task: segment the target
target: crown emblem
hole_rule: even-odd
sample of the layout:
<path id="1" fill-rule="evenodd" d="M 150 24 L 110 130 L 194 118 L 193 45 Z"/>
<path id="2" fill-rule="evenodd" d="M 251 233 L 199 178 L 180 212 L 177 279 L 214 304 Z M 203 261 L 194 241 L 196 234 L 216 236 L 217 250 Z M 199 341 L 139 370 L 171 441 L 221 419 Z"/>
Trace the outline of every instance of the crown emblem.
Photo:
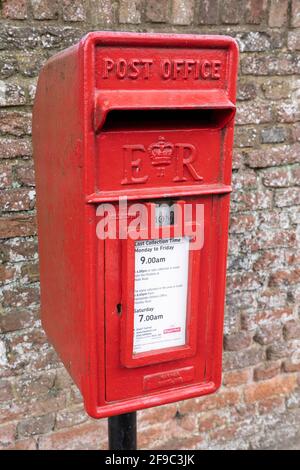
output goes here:
<path id="1" fill-rule="evenodd" d="M 151 144 L 148 148 L 148 152 L 150 153 L 150 157 L 152 161 L 153 166 L 157 167 L 158 172 L 158 176 L 164 176 L 164 166 L 170 165 L 173 155 L 174 145 L 166 141 L 164 137 L 160 136 L 157 142 Z"/>

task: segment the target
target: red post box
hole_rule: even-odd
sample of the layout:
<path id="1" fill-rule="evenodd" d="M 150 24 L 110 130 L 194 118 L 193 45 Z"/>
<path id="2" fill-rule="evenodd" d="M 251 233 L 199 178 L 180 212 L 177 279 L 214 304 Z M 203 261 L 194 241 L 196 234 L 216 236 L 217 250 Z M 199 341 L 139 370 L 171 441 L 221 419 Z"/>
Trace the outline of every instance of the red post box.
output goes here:
<path id="1" fill-rule="evenodd" d="M 52 57 L 41 71 L 34 108 L 33 136 L 37 191 L 42 323 L 49 338 L 83 395 L 87 412 L 95 419 L 212 393 L 219 387 L 221 379 L 222 342 L 229 204 L 231 188 L 231 163 L 238 54 L 237 45 L 233 39 L 223 36 L 174 35 L 96 32 L 89 34 L 76 45 Z M 133 212 L 144 207 L 149 230 L 140 230 L 137 238 L 137 223 Z"/>

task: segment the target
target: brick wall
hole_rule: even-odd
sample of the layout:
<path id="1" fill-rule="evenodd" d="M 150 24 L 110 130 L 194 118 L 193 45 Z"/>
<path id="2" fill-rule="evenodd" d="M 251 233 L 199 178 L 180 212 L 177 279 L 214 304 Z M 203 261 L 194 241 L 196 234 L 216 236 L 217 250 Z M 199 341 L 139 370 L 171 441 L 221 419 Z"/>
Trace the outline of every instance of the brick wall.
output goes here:
<path id="1" fill-rule="evenodd" d="M 275 447 L 294 438 L 300 430 L 300 263 L 299 250 L 300 228 L 300 112 L 299 99 L 300 77 L 300 0 L 147 0 L 59 0 L 2 0 L 0 10 L 0 201 L 2 213 L 0 219 L 1 257 L 0 276 L 1 297 L 0 302 L 0 449 L 93 449 L 106 447 L 106 420 L 89 420 L 83 410 L 81 397 L 42 332 L 39 320 L 39 281 L 35 213 L 34 175 L 31 154 L 31 111 L 37 77 L 41 67 L 52 54 L 74 43 L 87 31 L 100 29 L 230 34 L 238 39 L 241 52 L 237 122 L 235 143 L 230 247 L 228 265 L 227 308 L 225 326 L 223 387 L 216 395 L 139 412 L 139 446 L 151 448 L 224 448 L 243 449 Z"/>

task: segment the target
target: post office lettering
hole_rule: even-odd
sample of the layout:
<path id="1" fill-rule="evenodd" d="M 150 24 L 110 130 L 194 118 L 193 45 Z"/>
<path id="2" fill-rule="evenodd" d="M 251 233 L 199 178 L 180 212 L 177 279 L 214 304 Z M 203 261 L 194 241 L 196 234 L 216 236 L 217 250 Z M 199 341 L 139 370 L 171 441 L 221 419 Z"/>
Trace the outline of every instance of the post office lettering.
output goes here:
<path id="1" fill-rule="evenodd" d="M 103 59 L 102 68 L 102 78 L 107 79 L 114 78 L 122 80 L 125 79 L 130 79 L 134 80 L 138 79 L 147 80 L 153 78 L 159 78 L 163 80 L 218 80 L 221 78 L 222 64 L 221 60 L 193 59 L 183 59 L 179 58 L 173 59 L 162 59 L 156 63 L 154 59 L 142 58 L 133 58 L 128 60 L 124 58 L 119 58 L 115 59 L 107 57 Z"/>
<path id="2" fill-rule="evenodd" d="M 150 76 L 150 70 L 153 60 L 151 59 L 139 59 L 133 58 L 129 60 L 122 58 L 116 60 L 109 58 L 104 58 L 103 71 L 102 78 L 111 78 L 109 77 L 114 76 L 119 79 L 129 78 L 130 79 L 135 79 L 139 78 L 148 79 Z"/>
<path id="3" fill-rule="evenodd" d="M 163 59 L 161 62 L 161 68 L 160 72 L 163 79 L 183 80 L 192 79 L 196 80 L 199 79 L 212 79 L 216 80 L 220 79 L 221 61 L 217 60 L 203 60 L 185 59 L 187 60 L 177 59 L 173 60 L 167 59 Z"/>

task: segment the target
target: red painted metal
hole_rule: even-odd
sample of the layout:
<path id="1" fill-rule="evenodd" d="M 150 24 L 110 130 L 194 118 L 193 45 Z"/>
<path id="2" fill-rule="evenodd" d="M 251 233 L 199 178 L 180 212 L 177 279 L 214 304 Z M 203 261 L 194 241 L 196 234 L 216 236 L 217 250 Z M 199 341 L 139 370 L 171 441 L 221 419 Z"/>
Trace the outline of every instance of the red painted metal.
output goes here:
<path id="1" fill-rule="evenodd" d="M 52 57 L 40 72 L 34 108 L 33 137 L 37 191 L 42 317 L 43 327 L 69 372 L 82 392 L 87 412 L 96 419 L 211 393 L 220 386 L 221 377 L 223 319 L 232 149 L 238 55 L 237 45 L 233 39 L 223 36 L 178 35 L 96 32 L 89 34 L 76 45 Z M 190 254 L 187 342 L 186 346 L 132 355 L 134 258 L 133 240 L 98 240 L 96 236 L 96 209 L 99 202 L 114 202 L 125 195 L 133 202 L 142 200 L 150 204 L 157 199 L 170 198 L 204 206 L 204 228 L 205 242 L 203 248 Z M 159 145 L 170 145 L 175 156 L 174 162 L 160 170 L 151 157 L 152 149 Z M 122 314 L 118 315 L 115 307 L 122 304 Z"/>

